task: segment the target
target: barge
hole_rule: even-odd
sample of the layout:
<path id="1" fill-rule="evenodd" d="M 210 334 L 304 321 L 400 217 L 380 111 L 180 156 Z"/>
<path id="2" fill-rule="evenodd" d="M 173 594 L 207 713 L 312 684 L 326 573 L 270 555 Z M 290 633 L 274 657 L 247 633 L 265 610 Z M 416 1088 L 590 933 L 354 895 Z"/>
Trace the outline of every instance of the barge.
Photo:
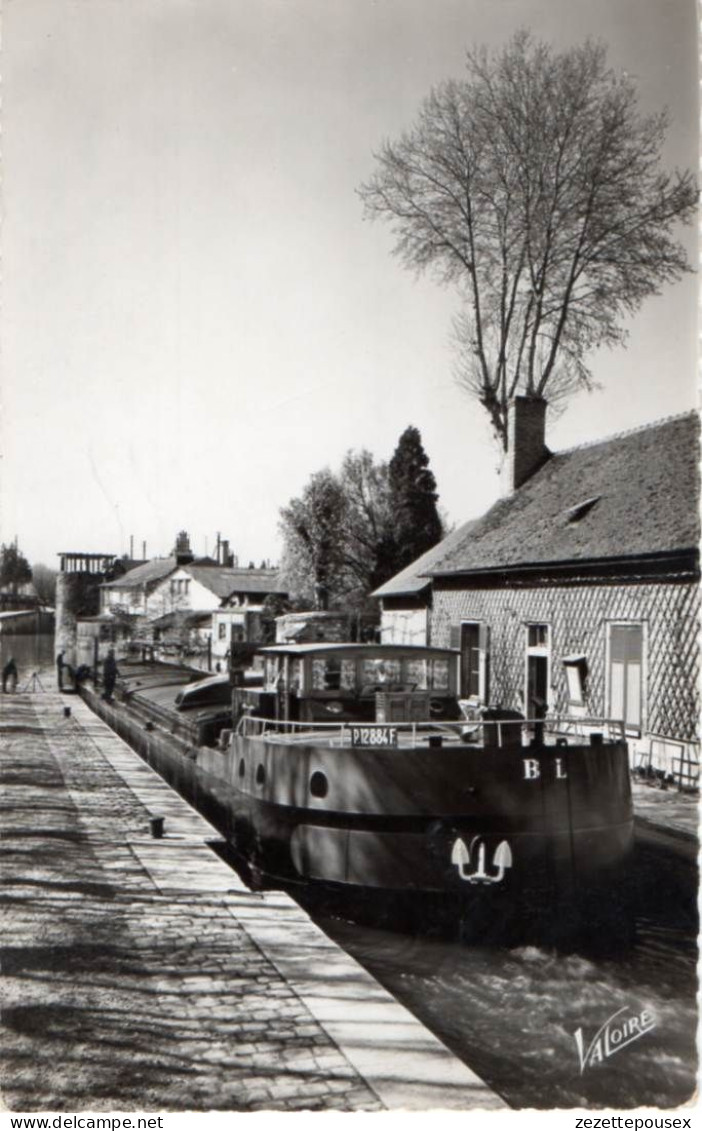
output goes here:
<path id="1" fill-rule="evenodd" d="M 584 933 L 593 941 L 606 932 L 622 943 L 632 935 L 625 884 L 633 846 L 633 818 L 627 746 L 620 721 L 522 717 L 515 712 L 479 710 L 479 705 L 457 699 L 459 653 L 446 649 L 387 645 L 317 644 L 273 646 L 260 650 L 260 686 L 234 686 L 231 709 L 221 710 L 205 744 L 173 729 L 170 749 L 159 749 L 156 767 L 219 824 L 254 883 L 319 894 L 351 915 L 371 902 L 397 912 L 412 905 L 420 914 L 460 920 L 465 937 L 480 941 L 549 935 L 556 943 Z"/>

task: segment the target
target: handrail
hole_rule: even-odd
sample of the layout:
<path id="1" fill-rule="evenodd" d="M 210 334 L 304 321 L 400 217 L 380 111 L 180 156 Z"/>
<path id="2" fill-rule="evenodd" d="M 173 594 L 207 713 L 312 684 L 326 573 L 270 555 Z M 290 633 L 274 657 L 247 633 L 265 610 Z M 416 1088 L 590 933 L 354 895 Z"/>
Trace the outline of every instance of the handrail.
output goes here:
<path id="1" fill-rule="evenodd" d="M 590 717 L 583 718 L 564 715 L 546 718 L 504 719 L 461 719 L 453 721 L 425 720 L 378 723 L 371 721 L 283 721 L 256 716 L 246 713 L 240 719 L 235 729 L 235 733 L 244 737 L 285 736 L 291 739 L 317 732 L 324 736 L 338 734 L 340 739 L 354 726 L 371 726 L 375 729 L 391 729 L 405 733 L 410 732 L 414 743 L 418 732 L 449 733 L 455 735 L 463 730 L 496 727 L 498 744 L 502 746 L 503 728 L 516 727 L 523 729 L 539 727 L 551 734 L 584 738 L 596 729 L 605 731 L 617 741 L 626 741 L 624 720 Z"/>

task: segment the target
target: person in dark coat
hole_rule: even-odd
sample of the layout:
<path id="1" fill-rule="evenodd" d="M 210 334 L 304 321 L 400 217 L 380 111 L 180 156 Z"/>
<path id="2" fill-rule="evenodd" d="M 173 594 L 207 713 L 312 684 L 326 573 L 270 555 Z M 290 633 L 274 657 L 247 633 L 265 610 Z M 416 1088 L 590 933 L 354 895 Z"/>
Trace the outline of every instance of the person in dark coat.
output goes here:
<path id="1" fill-rule="evenodd" d="M 3 693 L 7 692 L 9 681 L 11 691 L 16 691 L 18 680 L 18 670 L 14 658 L 10 657 L 2 669 L 2 689 Z"/>
<path id="2" fill-rule="evenodd" d="M 64 660 L 65 651 L 63 649 L 57 656 L 56 660 L 57 678 L 58 690 L 63 691 L 63 672 L 65 667 L 67 666 Z"/>
<path id="3" fill-rule="evenodd" d="M 109 701 L 112 697 L 118 674 L 118 670 L 116 660 L 114 655 L 114 651 L 111 647 L 103 663 L 103 699 Z"/>

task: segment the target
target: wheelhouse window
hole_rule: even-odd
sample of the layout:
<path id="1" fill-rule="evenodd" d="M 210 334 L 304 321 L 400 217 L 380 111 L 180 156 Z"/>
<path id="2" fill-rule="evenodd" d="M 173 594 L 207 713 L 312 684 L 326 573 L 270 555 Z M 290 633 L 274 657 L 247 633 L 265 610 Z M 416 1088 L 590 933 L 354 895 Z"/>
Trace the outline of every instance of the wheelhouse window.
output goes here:
<path id="1" fill-rule="evenodd" d="M 413 657 L 408 659 L 404 660 L 404 680 L 413 690 L 427 690 L 428 681 L 427 662 L 425 659 L 418 659 Z"/>
<path id="2" fill-rule="evenodd" d="M 337 657 L 331 657 L 327 659 L 315 659 L 312 664 L 313 670 L 313 687 L 317 690 L 329 690 L 338 691 L 341 686 L 341 660 Z"/>
<path id="3" fill-rule="evenodd" d="M 311 663 L 312 681 L 312 690 L 317 691 L 328 691 L 353 690 L 355 686 L 355 665 L 354 661 L 335 656 L 324 658 L 314 658 Z"/>
<path id="4" fill-rule="evenodd" d="M 431 681 L 433 690 L 438 691 L 448 691 L 450 674 L 449 660 L 442 658 L 433 659 L 432 666 L 432 676 Z"/>
<path id="5" fill-rule="evenodd" d="M 293 693 L 298 693 L 302 690 L 303 682 L 303 661 L 299 657 L 292 660 L 290 671 L 290 691 Z"/>
<path id="6" fill-rule="evenodd" d="M 361 686 L 381 686 L 401 682 L 401 664 L 399 659 L 392 658 L 376 659 L 362 659 L 361 670 Z"/>
<path id="7" fill-rule="evenodd" d="M 640 623 L 626 625 L 609 625 L 609 713 L 612 719 L 623 719 L 628 730 L 641 733 L 643 706 L 643 682 L 642 678 L 643 658 L 643 627 Z"/>
<path id="8" fill-rule="evenodd" d="M 356 665 L 354 659 L 341 659 L 341 689 L 348 691 L 354 691 L 356 684 Z"/>

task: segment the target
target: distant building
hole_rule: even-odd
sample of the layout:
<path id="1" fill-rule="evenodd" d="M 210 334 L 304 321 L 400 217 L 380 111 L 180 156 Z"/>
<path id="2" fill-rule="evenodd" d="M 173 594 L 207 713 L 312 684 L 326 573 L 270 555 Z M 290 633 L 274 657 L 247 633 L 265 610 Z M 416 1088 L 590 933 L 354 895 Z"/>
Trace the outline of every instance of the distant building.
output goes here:
<path id="1" fill-rule="evenodd" d="M 114 576 L 116 558 L 115 554 L 74 551 L 59 551 L 60 571 L 56 580 L 56 625 L 54 646 L 56 654 L 63 652 L 67 662 L 77 664 L 84 661 L 78 654 L 78 620 L 97 616 L 101 608 L 100 586 Z M 92 637 L 87 643 L 88 651 L 92 650 Z"/>
<path id="2" fill-rule="evenodd" d="M 207 652 L 208 662 L 225 662 L 232 641 L 258 639 L 263 601 L 271 594 L 286 595 L 275 569 L 244 569 L 221 563 L 234 561 L 228 542 L 218 539 L 217 552 L 220 562 L 210 558 L 194 559 L 185 531 L 178 535 L 174 554 L 166 558 L 152 560 L 129 571 L 102 586 L 102 614 L 117 618 L 133 618 L 132 635 L 134 639 Z"/>
<path id="3" fill-rule="evenodd" d="M 276 618 L 275 643 L 347 642 L 375 641 L 378 621 L 377 615 L 339 610 L 333 611 L 314 611 L 290 612 Z"/>
<path id="4" fill-rule="evenodd" d="M 212 655 L 219 661 L 224 661 L 232 643 L 257 642 L 263 640 L 262 616 L 264 603 L 267 597 L 272 595 L 288 597 L 287 588 L 280 580 L 278 571 L 274 569 L 239 569 L 229 570 L 233 587 L 220 607 L 212 614 Z"/>
<path id="5" fill-rule="evenodd" d="M 148 602 L 151 595 L 161 581 L 177 568 L 177 562 L 175 557 L 152 560 L 135 567 L 101 586 L 101 613 L 124 613 L 136 616 L 146 616 L 148 612 Z"/>
<path id="6" fill-rule="evenodd" d="M 634 759 L 689 783 L 696 780 L 699 751 L 699 427 L 696 413 L 664 420 L 602 441 L 551 454 L 545 443 L 545 404 L 528 398 L 516 398 L 510 412 L 510 492 L 480 518 L 466 524 L 375 592 L 382 602 L 382 638 L 460 648 L 462 695 L 477 702 L 519 709 L 530 716 L 541 704 L 551 713 L 623 719 Z"/>

